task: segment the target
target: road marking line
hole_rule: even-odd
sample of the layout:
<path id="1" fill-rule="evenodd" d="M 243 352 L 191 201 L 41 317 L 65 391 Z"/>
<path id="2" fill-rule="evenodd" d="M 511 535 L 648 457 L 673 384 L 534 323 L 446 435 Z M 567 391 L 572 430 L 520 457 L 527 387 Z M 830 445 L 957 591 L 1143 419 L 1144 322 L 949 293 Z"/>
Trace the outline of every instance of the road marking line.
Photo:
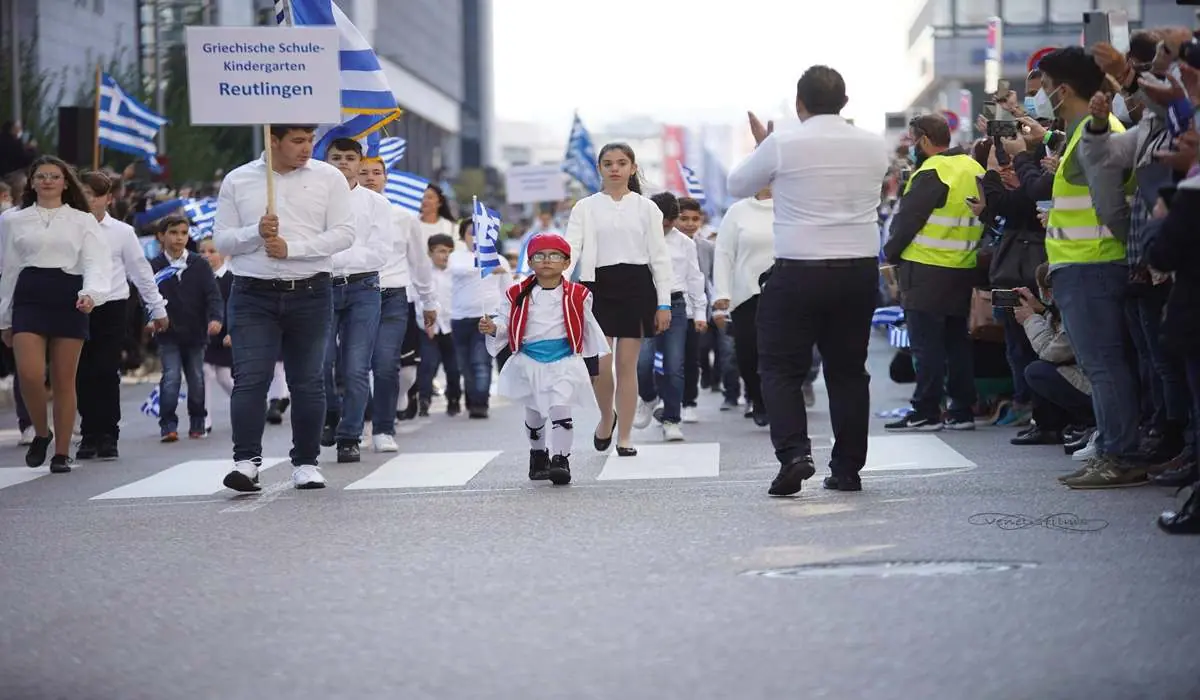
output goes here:
<path id="1" fill-rule="evenodd" d="M 638 455 L 633 457 L 621 457 L 613 453 L 608 456 L 601 472 L 597 477 L 599 481 L 658 479 L 672 479 L 718 477 L 720 473 L 720 443 L 676 444 L 644 445 L 638 447 Z"/>
<path id="2" fill-rule="evenodd" d="M 220 513 L 250 512 L 255 511 L 276 500 L 285 492 L 294 487 L 291 478 L 270 484 L 263 488 L 260 492 L 248 494 L 242 494 L 237 497 L 239 499 L 235 504 L 221 510 Z"/>
<path id="3" fill-rule="evenodd" d="M 936 435 L 878 435 L 868 437 L 868 457 L 863 472 L 897 471 L 908 470 L 942 470 L 956 468 L 973 467 L 978 466 L 948 445 Z"/>
<path id="4" fill-rule="evenodd" d="M 131 499 L 213 495 L 223 491 L 222 480 L 232 467 L 232 462 L 228 459 L 213 460 L 195 460 L 181 463 L 145 478 L 130 483 L 93 497 L 89 500 Z M 285 462 L 288 458 L 264 458 L 260 473 L 278 464 Z"/>
<path id="5" fill-rule="evenodd" d="M 34 469 L 23 467 L 6 467 L 0 468 L 0 490 L 34 480 L 50 474 L 48 466 L 47 466 Z"/>
<path id="6" fill-rule="evenodd" d="M 421 453 L 399 455 L 387 461 L 365 477 L 346 486 L 345 490 L 366 490 L 451 487 L 464 486 L 502 452 L 499 451 L 480 451 L 474 452 Z"/>

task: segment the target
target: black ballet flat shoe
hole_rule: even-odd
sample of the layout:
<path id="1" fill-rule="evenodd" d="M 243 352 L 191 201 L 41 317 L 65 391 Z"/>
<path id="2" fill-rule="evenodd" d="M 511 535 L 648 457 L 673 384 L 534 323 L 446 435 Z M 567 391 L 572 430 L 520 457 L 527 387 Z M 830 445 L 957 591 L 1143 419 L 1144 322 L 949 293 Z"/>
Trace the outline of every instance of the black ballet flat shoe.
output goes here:
<path id="1" fill-rule="evenodd" d="M 638 452 L 636 448 L 632 447 L 627 447 L 617 446 L 616 451 L 617 455 L 621 457 L 632 457 L 637 456 Z"/>
<path id="2" fill-rule="evenodd" d="M 594 447 L 598 452 L 607 452 L 610 448 L 614 438 L 618 423 L 618 417 L 615 411 L 609 438 L 601 439 L 595 434 L 593 435 Z"/>
<path id="3" fill-rule="evenodd" d="M 44 437 L 39 436 L 35 436 L 27 451 L 26 458 L 26 464 L 31 468 L 36 468 L 41 466 L 45 462 L 48 450 L 54 438 L 54 431 L 48 431 L 48 435 Z"/>

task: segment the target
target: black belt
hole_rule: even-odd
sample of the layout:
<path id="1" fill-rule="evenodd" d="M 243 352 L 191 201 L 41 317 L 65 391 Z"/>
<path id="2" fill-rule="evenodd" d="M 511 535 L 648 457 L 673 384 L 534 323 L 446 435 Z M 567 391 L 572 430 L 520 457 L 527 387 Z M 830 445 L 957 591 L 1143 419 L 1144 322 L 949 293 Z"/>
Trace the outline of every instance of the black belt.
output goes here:
<path id="1" fill-rule="evenodd" d="M 878 267 L 879 261 L 875 258 L 849 258 L 827 259 L 792 259 L 780 258 L 775 261 L 775 265 L 781 268 L 795 267 L 800 268 L 845 268 Z"/>
<path id="2" fill-rule="evenodd" d="M 280 292 L 305 291 L 322 288 L 329 284 L 330 274 L 322 272 L 310 277 L 296 280 L 263 279 L 243 276 L 235 276 L 234 281 L 236 285 L 249 290 Z"/>
<path id="3" fill-rule="evenodd" d="M 398 294 L 406 291 L 406 287 L 402 286 L 398 287 L 381 288 L 381 294 L 382 298 L 389 298 Z"/>
<path id="4" fill-rule="evenodd" d="M 684 292 L 672 292 L 670 298 L 672 302 L 679 301 L 684 299 Z"/>
<path id="5" fill-rule="evenodd" d="M 342 276 L 334 276 L 331 278 L 333 286 L 344 286 L 348 284 L 368 279 L 379 274 L 376 272 L 365 272 Z"/>

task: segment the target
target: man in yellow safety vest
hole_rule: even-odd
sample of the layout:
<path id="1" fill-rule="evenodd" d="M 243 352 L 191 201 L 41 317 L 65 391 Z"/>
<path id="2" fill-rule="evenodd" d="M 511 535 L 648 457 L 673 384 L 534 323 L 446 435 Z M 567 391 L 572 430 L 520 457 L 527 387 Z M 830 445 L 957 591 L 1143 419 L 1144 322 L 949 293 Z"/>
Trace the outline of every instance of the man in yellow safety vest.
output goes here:
<path id="1" fill-rule="evenodd" d="M 899 203 L 884 250 L 888 262 L 895 264 L 917 378 L 912 400 L 913 412 L 885 428 L 893 432 L 931 432 L 943 429 L 970 430 L 975 427 L 973 409 L 976 398 L 973 373 L 973 352 L 968 323 L 982 229 L 967 200 L 978 195 L 977 178 L 984 174 L 984 167 L 960 148 L 951 148 L 951 131 L 944 117 L 935 114 L 916 117 L 910 124 L 911 152 L 916 168 Z M 949 413 L 943 422 L 941 404 L 945 395 L 950 397 Z"/>
<path id="2" fill-rule="evenodd" d="M 1053 204 L 1047 223 L 1046 250 L 1055 292 L 1055 299 L 1080 366 L 1091 380 L 1098 433 L 1096 456 L 1084 463 L 1083 468 L 1062 480 L 1068 487 L 1078 489 L 1112 488 L 1145 484 L 1147 471 L 1139 456 L 1139 394 L 1134 369 L 1125 351 L 1126 317 L 1124 312 L 1128 278 L 1125 243 L 1130 225 L 1125 174 L 1093 168 L 1086 171 L 1078 147 L 1085 129 L 1093 128 L 1088 102 L 1105 88 L 1105 76 L 1093 57 L 1079 47 L 1066 47 L 1042 57 L 1043 90 L 1057 116 L 1065 124 L 1068 141 L 1053 183 Z M 1124 131 L 1119 122 L 1106 125 L 1101 117 L 1098 128 Z"/>

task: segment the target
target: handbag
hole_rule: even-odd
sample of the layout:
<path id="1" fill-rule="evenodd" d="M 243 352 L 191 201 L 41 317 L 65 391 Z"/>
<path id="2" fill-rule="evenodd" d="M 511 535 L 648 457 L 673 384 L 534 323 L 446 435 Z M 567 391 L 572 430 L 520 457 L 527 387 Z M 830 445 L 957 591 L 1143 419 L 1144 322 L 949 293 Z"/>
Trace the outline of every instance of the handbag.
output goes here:
<path id="1" fill-rule="evenodd" d="M 1036 288 L 1036 269 L 1047 261 L 1044 234 L 1038 231 L 1026 230 L 1010 230 L 1003 236 L 990 262 L 988 278 L 992 289 Z"/>

